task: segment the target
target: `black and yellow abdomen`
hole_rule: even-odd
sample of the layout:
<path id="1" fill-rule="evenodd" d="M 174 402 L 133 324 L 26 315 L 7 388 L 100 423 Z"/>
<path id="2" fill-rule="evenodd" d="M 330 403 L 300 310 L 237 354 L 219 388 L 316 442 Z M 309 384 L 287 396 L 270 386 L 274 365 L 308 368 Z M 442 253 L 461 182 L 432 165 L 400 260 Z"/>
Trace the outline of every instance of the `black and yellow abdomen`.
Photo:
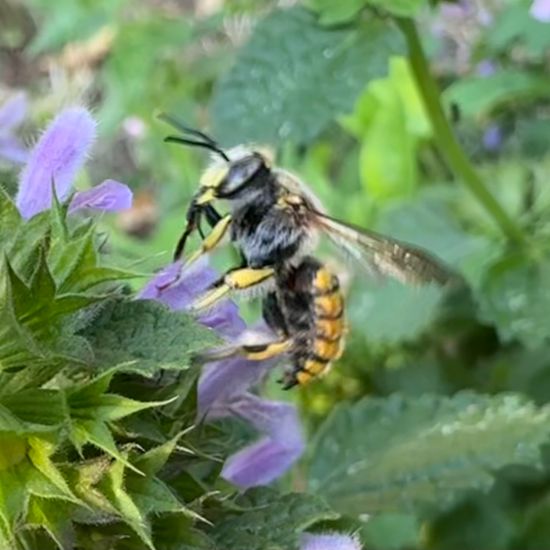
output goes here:
<path id="1" fill-rule="evenodd" d="M 305 256 L 298 266 L 286 269 L 284 273 L 278 276 L 277 283 L 276 298 L 273 296 L 264 303 L 264 316 L 271 327 L 293 340 L 289 352 L 292 368 L 286 372 L 283 382 L 285 388 L 306 384 L 313 379 L 327 372 L 333 362 L 342 355 L 346 328 L 344 317 L 344 301 L 337 276 L 315 258 Z"/>

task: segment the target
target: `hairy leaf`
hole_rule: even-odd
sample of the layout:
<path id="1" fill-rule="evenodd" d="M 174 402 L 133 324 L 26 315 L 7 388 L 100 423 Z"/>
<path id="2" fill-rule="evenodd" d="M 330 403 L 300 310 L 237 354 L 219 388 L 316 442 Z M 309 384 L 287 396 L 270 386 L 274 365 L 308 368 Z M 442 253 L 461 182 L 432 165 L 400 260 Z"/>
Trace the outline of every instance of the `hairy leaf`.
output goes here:
<path id="1" fill-rule="evenodd" d="M 367 82 L 386 73 L 388 56 L 403 51 L 403 42 L 397 29 L 383 21 L 358 22 L 354 27 L 343 29 L 330 29 L 320 26 L 313 14 L 301 8 L 293 8 L 274 12 L 258 24 L 251 38 L 238 55 L 236 63 L 219 83 L 214 96 L 212 107 L 216 132 L 221 141 L 230 144 L 253 141 L 276 143 L 283 141 L 307 142 L 323 130 L 336 115 L 350 110 L 356 98 Z"/>
<path id="2" fill-rule="evenodd" d="M 365 399 L 353 405 L 343 404 L 336 409 L 320 429 L 313 449 L 309 477 L 309 488 L 324 496 L 336 510 L 343 513 L 366 514 L 385 512 L 420 512 L 435 508 L 443 509 L 473 489 L 487 490 L 492 486 L 494 479 L 492 472 L 509 464 L 541 465 L 539 446 L 548 441 L 550 433 L 550 408 L 538 408 L 514 395 L 486 396 L 465 392 L 450 398 L 428 395 L 417 398 L 405 398 L 397 395 L 384 399 Z"/>
<path id="3" fill-rule="evenodd" d="M 148 376 L 162 369 L 184 369 L 189 367 L 192 354 L 218 343 L 218 339 L 212 331 L 200 325 L 187 314 L 171 311 L 160 303 L 146 300 L 134 301 L 125 301 L 121 300 L 112 302 L 102 308 L 99 314 L 83 334 L 92 344 L 96 357 L 96 363 L 103 368 L 118 366 Z"/>
<path id="4" fill-rule="evenodd" d="M 213 533 L 215 540 L 224 547 L 234 549 L 241 548 L 249 550 L 298 550 L 299 533 L 318 521 L 336 519 L 338 515 L 331 511 L 322 500 L 312 496 L 292 493 L 280 496 L 273 492 L 266 489 L 254 489 L 248 491 L 238 499 L 237 504 L 242 511 L 218 523 L 215 527 Z"/>

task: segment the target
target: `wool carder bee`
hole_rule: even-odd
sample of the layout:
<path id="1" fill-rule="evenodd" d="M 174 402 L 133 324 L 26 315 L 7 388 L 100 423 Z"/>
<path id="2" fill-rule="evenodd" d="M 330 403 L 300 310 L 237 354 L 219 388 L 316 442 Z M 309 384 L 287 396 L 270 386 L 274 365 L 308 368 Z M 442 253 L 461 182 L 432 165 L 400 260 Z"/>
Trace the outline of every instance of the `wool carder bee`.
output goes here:
<path id="1" fill-rule="evenodd" d="M 202 246 L 185 260 L 188 264 L 216 248 L 227 234 L 242 255 L 242 265 L 227 272 L 194 304 L 194 310 L 199 311 L 210 307 L 229 294 L 264 287 L 263 318 L 277 336 L 272 342 L 228 347 L 206 357 L 210 360 L 240 354 L 251 360 L 260 360 L 280 356 L 288 357 L 292 366 L 282 380 L 285 388 L 305 383 L 328 370 L 331 363 L 341 355 L 346 328 L 344 318 L 344 301 L 337 276 L 310 254 L 318 235 L 323 233 L 347 252 L 371 273 L 375 272 L 395 278 L 407 284 L 445 284 L 455 276 L 443 263 L 423 249 L 334 219 L 325 213 L 320 202 L 297 176 L 274 165 L 270 155 L 261 149 L 241 146 L 224 150 L 210 137 L 201 132 L 187 128 L 168 116 L 162 117 L 177 128 L 183 135 L 167 137 L 165 141 L 206 148 L 213 153 L 212 162 L 202 175 L 199 186 L 187 210 L 187 225 L 176 247 L 175 260 L 183 255 L 187 239 L 196 230 L 202 237 Z M 215 207 L 223 201 L 229 212 L 222 216 Z M 204 218 L 211 228 L 209 235 L 202 233 L 201 223 Z"/>

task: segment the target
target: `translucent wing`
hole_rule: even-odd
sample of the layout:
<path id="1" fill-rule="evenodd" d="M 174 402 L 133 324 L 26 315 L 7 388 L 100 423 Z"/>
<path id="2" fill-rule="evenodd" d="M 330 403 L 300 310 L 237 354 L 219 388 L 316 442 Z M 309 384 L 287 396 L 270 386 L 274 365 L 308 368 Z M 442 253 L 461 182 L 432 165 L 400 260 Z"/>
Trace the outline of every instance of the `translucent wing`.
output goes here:
<path id="1" fill-rule="evenodd" d="M 347 252 L 370 273 L 374 271 L 394 278 L 406 284 L 417 285 L 432 283 L 443 285 L 458 277 L 452 271 L 433 255 L 423 249 L 359 227 L 344 223 L 320 212 L 312 211 L 314 222 L 330 239 Z"/>

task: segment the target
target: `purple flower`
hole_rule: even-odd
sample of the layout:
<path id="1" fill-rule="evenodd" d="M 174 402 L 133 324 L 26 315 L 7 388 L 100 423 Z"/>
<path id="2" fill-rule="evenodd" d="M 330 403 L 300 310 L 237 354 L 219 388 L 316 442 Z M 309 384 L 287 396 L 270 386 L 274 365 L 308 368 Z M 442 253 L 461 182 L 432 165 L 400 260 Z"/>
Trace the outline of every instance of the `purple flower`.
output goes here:
<path id="1" fill-rule="evenodd" d="M 22 123 L 26 115 L 27 109 L 27 99 L 24 91 L 16 94 L 3 104 L 0 108 L 0 158 L 16 164 L 23 164 L 27 159 L 28 153 L 16 136 L 12 134 Z"/>
<path id="2" fill-rule="evenodd" d="M 546 23 L 550 23 L 550 0 L 535 0 L 531 6 L 530 11 L 531 16 L 536 19 L 542 22 Z"/>
<path id="3" fill-rule="evenodd" d="M 203 368 L 198 387 L 198 417 L 210 419 L 232 416 L 243 419 L 251 424 L 261 435 L 260 439 L 230 457 L 223 468 L 222 476 L 241 488 L 267 484 L 284 474 L 303 453 L 304 443 L 300 422 L 295 407 L 287 403 L 262 399 L 249 391 L 265 377 L 273 365 L 272 361 L 249 361 L 237 356 L 208 364 Z M 140 293 L 140 298 L 156 299 L 176 310 L 184 310 L 219 277 L 207 264 L 207 259 L 203 257 L 189 267 L 183 267 L 180 261 L 169 265 L 155 276 Z M 265 330 L 248 331 L 233 302 L 226 300 L 198 318 L 200 322 L 214 329 L 231 343 L 236 344 L 258 335 L 266 337 Z"/>
<path id="4" fill-rule="evenodd" d="M 300 550 L 361 550 L 362 546 L 357 538 L 352 536 L 334 533 L 318 534 L 303 533 L 301 543 Z"/>
<path id="5" fill-rule="evenodd" d="M 502 146 L 503 138 L 503 133 L 501 127 L 497 124 L 491 124 L 484 132 L 482 141 L 485 149 L 490 152 L 498 152 Z"/>
<path id="6" fill-rule="evenodd" d="M 90 113 L 83 107 L 72 107 L 61 112 L 50 124 L 31 152 L 29 160 L 20 175 L 16 203 L 23 217 L 28 219 L 51 206 L 52 198 L 52 184 L 55 185 L 56 194 L 60 200 L 64 200 L 70 194 L 76 174 L 83 166 L 96 134 L 96 123 Z M 101 184 L 89 190 L 75 194 L 69 208 L 70 214 L 82 209 L 93 209 L 105 211 L 113 211 L 130 208 L 133 195 L 127 185 L 111 180 L 106 180 Z"/>

